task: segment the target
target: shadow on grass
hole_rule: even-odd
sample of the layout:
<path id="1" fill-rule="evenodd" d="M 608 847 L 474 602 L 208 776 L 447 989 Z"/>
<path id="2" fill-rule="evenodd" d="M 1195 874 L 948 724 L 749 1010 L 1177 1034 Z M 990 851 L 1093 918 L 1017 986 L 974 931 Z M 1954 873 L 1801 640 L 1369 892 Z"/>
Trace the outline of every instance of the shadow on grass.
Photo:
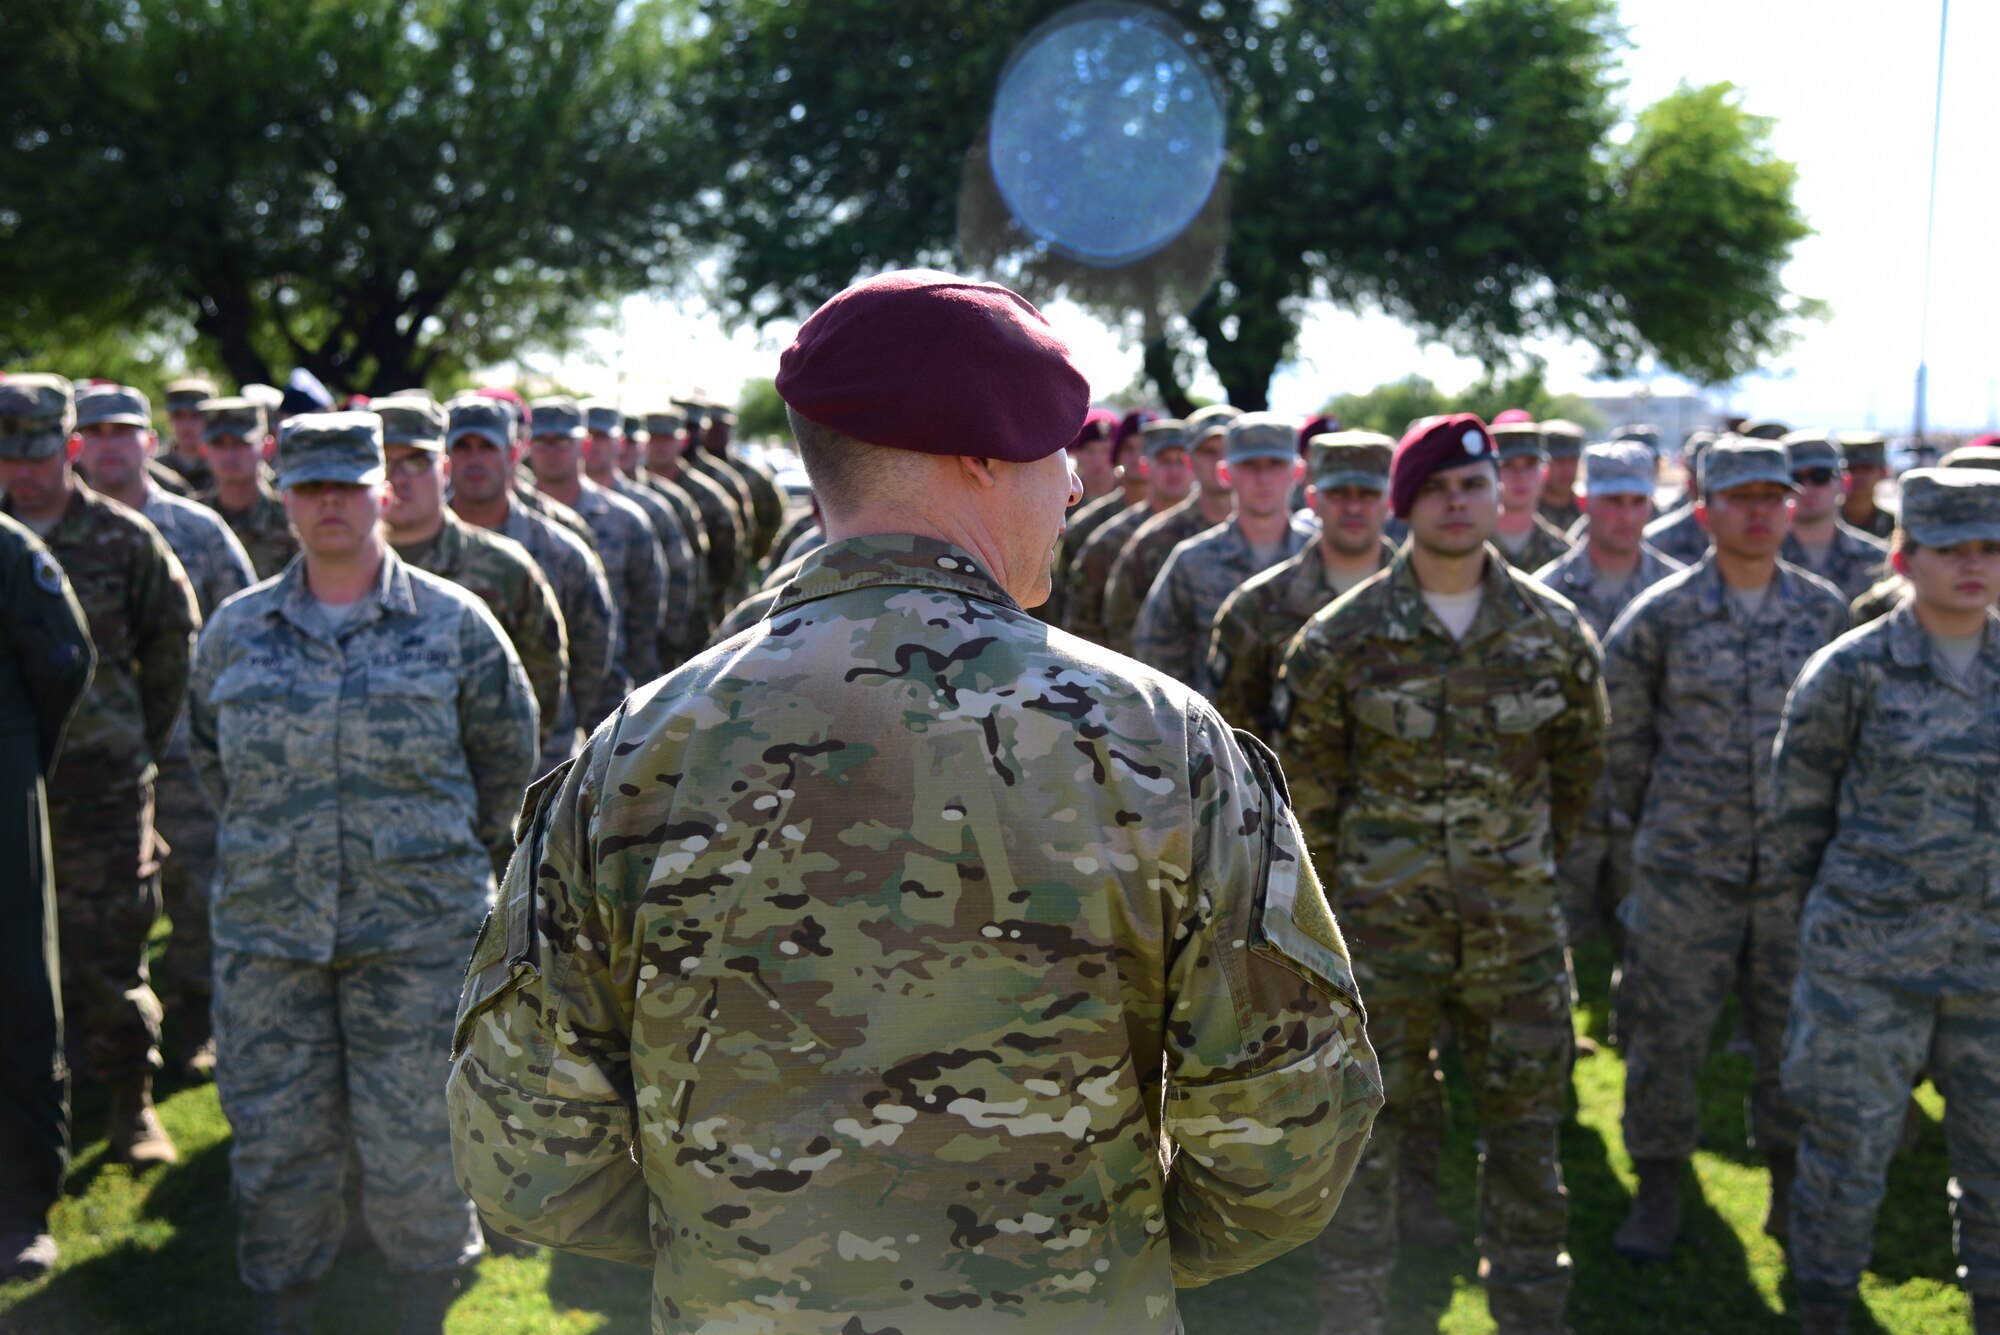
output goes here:
<path id="1" fill-rule="evenodd" d="M 1923 1115 L 1923 1129 L 1915 1148 L 1891 1162 L 1886 1195 L 1876 1222 L 1874 1259 L 1869 1269 L 1879 1278 L 1895 1284 L 1913 1278 L 1934 1279 L 1944 1283 L 1956 1282 L 1946 1185 L 1950 1175 L 1945 1133 L 1939 1123 Z"/>
<path id="2" fill-rule="evenodd" d="M 552 1251 L 546 1291 L 551 1305 L 558 1309 L 576 1309 L 597 1312 L 611 1319 L 599 1335 L 641 1335 L 650 1325 L 652 1272 L 647 1269 L 563 1251 Z"/>

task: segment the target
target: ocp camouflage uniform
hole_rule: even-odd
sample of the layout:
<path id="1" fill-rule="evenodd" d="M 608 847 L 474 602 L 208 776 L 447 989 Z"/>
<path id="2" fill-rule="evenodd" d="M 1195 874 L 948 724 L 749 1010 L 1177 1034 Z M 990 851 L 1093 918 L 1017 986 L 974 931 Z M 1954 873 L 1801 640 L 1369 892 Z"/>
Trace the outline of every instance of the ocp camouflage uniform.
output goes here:
<path id="1" fill-rule="evenodd" d="M 1205 517 L 1199 506 L 1200 493 L 1198 489 L 1185 500 L 1159 514 L 1144 520 L 1118 553 L 1111 570 L 1104 596 L 1102 619 L 1105 646 L 1127 655 L 1132 651 L 1137 620 L 1159 574 L 1178 544 L 1218 526 Z"/>
<path id="2" fill-rule="evenodd" d="M 1143 503 L 1114 514 L 1083 541 L 1066 574 L 1067 590 L 1062 608 L 1063 628 L 1092 642 L 1111 648 L 1111 640 L 1103 617 L 1113 568 L 1128 542 L 1147 521 L 1163 513 Z"/>
<path id="3" fill-rule="evenodd" d="M 298 552 L 298 541 L 276 490 L 260 480 L 257 499 L 248 510 L 234 511 L 224 506 L 215 492 L 208 493 L 199 498 L 227 524 L 248 556 L 258 580 L 268 579 L 280 573 Z"/>
<path id="4" fill-rule="evenodd" d="M 663 618 L 654 637 L 661 673 L 673 670 L 700 648 L 707 625 L 703 585 L 704 567 L 673 506 L 660 494 L 616 476 L 607 490 L 637 507 L 648 521 L 664 562 L 666 608 L 677 613 Z"/>
<path id="5" fill-rule="evenodd" d="M 1616 911 L 1630 890 L 1632 824 L 1615 810 L 1607 778 L 1571 846 L 1558 865 L 1570 941 L 1581 940 L 1604 926 L 1611 926 L 1614 945 L 1622 951 L 1623 934 L 1616 927 Z M 1617 618 L 1640 593 L 1685 567 L 1642 542 L 1639 563 L 1623 581 L 1606 581 L 1591 561 L 1587 541 L 1565 556 L 1534 573 L 1536 580 L 1568 599 L 1601 642 Z"/>
<path id="6" fill-rule="evenodd" d="M 1248 579 L 1229 594 L 1214 617 L 1205 665 L 1209 699 L 1231 724 L 1263 738 L 1275 737 L 1277 729 L 1270 705 L 1286 646 L 1312 616 L 1339 596 L 1327 569 L 1322 545 L 1314 541 L 1289 559 Z M 1380 564 L 1385 569 L 1396 555 L 1396 548 L 1385 540 L 1380 546 Z"/>
<path id="7" fill-rule="evenodd" d="M 1175 546 L 1148 594 L 1133 630 L 1132 656 L 1186 684 L 1205 697 L 1211 697 L 1213 687 L 1206 665 L 1215 617 L 1223 602 L 1243 581 L 1279 562 L 1289 559 L 1319 539 L 1318 521 L 1309 512 L 1292 513 L 1283 540 L 1271 561 L 1259 559 L 1237 522 L 1219 526 Z"/>
<path id="8" fill-rule="evenodd" d="M 509 815 L 533 768 L 537 722 L 529 685 L 501 629 L 473 596 L 386 553 L 376 585 L 331 638 L 311 610 L 303 563 L 224 607 L 201 640 L 190 690 L 190 730 L 197 773 L 221 817 L 214 909 L 219 1093 L 234 1136 L 231 1157 L 242 1278 L 254 1292 L 273 1293 L 311 1283 L 331 1265 L 344 1228 L 342 1181 L 349 1136 L 360 1155 L 368 1229 L 398 1272 L 449 1272 L 481 1252 L 474 1210 L 452 1181 L 439 1069 L 446 1052 L 458 970 L 512 843 Z"/>
<path id="9" fill-rule="evenodd" d="M 214 866 L 216 827 L 213 813 L 199 791 L 190 762 L 185 726 L 177 726 L 166 750 L 158 758 L 159 771 L 155 788 L 155 824 L 168 850 L 161 872 L 162 899 L 173 928 L 160 963 L 162 1001 L 180 1017 L 182 1050 L 192 1055 L 206 1041 L 209 1029 L 210 947 L 207 899 Z M 226 599 L 257 582 L 249 557 L 224 522 L 208 508 L 149 486 L 142 513 L 167 540 L 189 580 L 204 622 Z"/>
<path id="10" fill-rule="evenodd" d="M 668 631 L 677 642 L 683 631 L 688 604 L 667 602 L 667 571 L 664 558 L 644 511 L 585 477 L 579 477 L 579 495 L 572 508 L 590 527 L 619 614 L 617 674 L 621 679 L 620 698 L 631 684 L 640 684 L 660 674 L 659 640 Z M 676 590 L 683 599 L 687 592 L 684 579 Z"/>
<path id="11" fill-rule="evenodd" d="M 564 530 L 590 552 L 594 558 L 598 556 L 596 545 L 596 534 L 577 512 L 540 490 L 524 468 L 516 472 L 513 496 L 520 506 Z"/>
<path id="12" fill-rule="evenodd" d="M 1850 603 L 1850 620 L 1857 627 L 1886 616 L 1909 598 L 1911 593 L 1909 582 L 1900 574 L 1890 574 Z"/>
<path id="13" fill-rule="evenodd" d="M 638 480 L 620 478 L 621 494 L 645 496 L 669 507 L 694 556 L 693 586 L 695 594 L 689 630 L 693 635 L 698 627 L 704 631 L 714 623 L 714 592 L 711 588 L 712 570 L 709 539 L 701 511 L 684 488 L 657 476 L 643 476 Z"/>
<path id="14" fill-rule="evenodd" d="M 1861 597 L 1886 573 L 1888 550 L 1886 543 L 1835 519 L 1835 534 L 1824 565 L 1816 568 L 1809 560 L 1795 533 L 1788 533 L 1780 553 L 1781 559 L 1817 575 L 1837 588 L 1848 602 Z"/>
<path id="15" fill-rule="evenodd" d="M 1425 602 L 1406 547 L 1385 572 L 1313 616 L 1286 651 L 1275 709 L 1282 755 L 1315 861 L 1331 871 L 1333 901 L 1356 946 L 1356 975 L 1370 1001 L 1369 1030 L 1381 1058 L 1386 1107 L 1341 1210 L 1319 1241 L 1320 1308 L 1328 1330 L 1379 1331 L 1386 1319 L 1388 1282 L 1397 1252 L 1396 1173 L 1404 1112 L 1430 1073 L 1438 1023 L 1448 1017 L 1465 1062 L 1482 1140 L 1477 1229 L 1491 1308 L 1502 1329 L 1560 1329 L 1568 1288 L 1567 1205 L 1557 1149 L 1575 1043 L 1554 865 L 1579 825 L 1600 772 L 1606 709 L 1595 641 L 1568 603 L 1505 564 L 1489 546 L 1480 607 L 1462 639 L 1454 640 Z"/>
<path id="16" fill-rule="evenodd" d="M 1775 879 L 1770 760 L 1787 690 L 1808 658 L 1847 628 L 1846 601 L 1828 584 L 1782 561 L 1754 621 L 1728 595 L 1712 554 L 1642 593 L 1615 624 L 1604 649 L 1612 718 L 1607 748 L 1614 816 L 1633 822 L 1633 886 L 1620 912 L 1628 940 L 1620 995 L 1621 1033 L 1627 1064 L 1623 1138 L 1634 1161 L 1680 1161 L 1692 1154 L 1699 1134 L 1697 1080 L 1717 1018 L 1744 959 L 1744 997 L 1755 1065 L 1750 1125 L 1755 1144 L 1775 1160 L 1790 1155 L 1797 1123 L 1781 1097 L 1778 1070 L 1787 1001 L 1796 968 L 1798 900 L 1795 888 Z"/>
<path id="17" fill-rule="evenodd" d="M 160 1004 L 151 988 L 145 949 L 161 913 L 160 842 L 153 825 L 154 781 L 183 704 L 191 647 L 201 619 L 192 589 L 168 543 L 142 515 L 95 493 L 78 477 L 66 510 L 43 540 L 66 574 L 87 617 L 99 663 L 90 690 L 71 723 L 58 768 L 48 788 L 66 1012 L 82 1033 L 82 1049 L 94 1075 L 113 1082 L 159 1068 Z M 14 514 L 11 500 L 0 511 Z"/>
<path id="18" fill-rule="evenodd" d="M 568 678 L 568 644 L 566 630 L 553 589 L 528 551 L 510 538 L 467 524 L 445 509 L 441 529 L 429 542 L 395 546 L 396 555 L 412 567 L 447 580 L 475 596 L 485 605 L 506 634 L 530 685 L 545 746 L 551 742 Z"/>
<path id="19" fill-rule="evenodd" d="M 1530 531 L 1525 544 L 1519 552 L 1511 552 L 1496 540 L 1495 547 L 1511 565 L 1525 573 L 1535 572 L 1569 554 L 1576 547 L 1562 529 L 1558 528 L 1537 512 L 1533 517 Z"/>
<path id="20" fill-rule="evenodd" d="M 154 485 L 175 496 L 190 498 L 195 494 L 195 489 L 184 475 L 154 457 L 146 461 L 145 468 L 148 478 Z"/>
<path id="21" fill-rule="evenodd" d="M 742 479 L 750 501 L 749 517 L 757 526 L 758 540 L 753 546 L 753 561 L 760 565 L 770 554 L 785 517 L 786 497 L 767 468 L 741 455 L 726 456 L 722 459 Z"/>
<path id="22" fill-rule="evenodd" d="M 574 728 L 579 725 L 587 732 L 614 709 L 623 693 L 615 672 L 616 608 L 602 568 L 593 552 L 560 525 L 536 512 L 514 504 L 498 531 L 527 550 L 547 579 L 562 616 L 568 652 L 568 692 L 542 756 L 541 767 L 547 770 L 575 752 Z"/>
<path id="23" fill-rule="evenodd" d="M 768 543 L 776 534 L 764 532 L 749 486 L 733 462 L 695 446 L 690 446 L 682 460 L 684 470 L 690 469 L 716 483 L 728 497 L 742 526 L 743 540 L 742 565 L 745 577 L 760 559 L 760 543 Z"/>
<path id="24" fill-rule="evenodd" d="M 707 541 L 708 568 L 705 584 L 709 599 L 708 619 L 717 621 L 740 596 L 739 587 L 743 579 L 746 542 L 742 522 L 728 493 L 710 478 L 684 466 L 671 479 L 648 472 L 643 480 L 673 499 L 668 486 L 691 502 L 697 513 Z"/>
<path id="25" fill-rule="evenodd" d="M 469 970 L 450 1088 L 461 1181 L 506 1233 L 654 1267 L 653 1330 L 1180 1331 L 1173 1290 L 1238 1272 L 1310 1238 L 1337 1203 L 1381 1096 L 1344 950 L 1271 766 L 1185 688 L 1032 620 L 964 551 L 931 539 L 884 535 L 831 544 L 812 556 L 766 623 L 636 695 L 572 768 L 530 792 L 524 844 Z M 907 795 L 856 807 L 856 793 Z"/>
<path id="26" fill-rule="evenodd" d="M 1108 523 L 1131 508 L 1146 512 L 1145 502 L 1128 502 L 1123 486 L 1115 486 L 1111 492 L 1082 504 L 1067 516 L 1059 542 L 1052 577 L 1050 598 L 1041 606 L 1031 610 L 1033 615 L 1051 625 L 1067 626 L 1067 606 L 1071 593 L 1071 581 L 1077 561 L 1090 538 Z"/>
<path id="27" fill-rule="evenodd" d="M 1994 793 L 2000 792 L 2000 621 L 1989 610 L 1983 644 L 1965 678 L 1944 662 L 1908 604 L 1815 654 L 1792 690 L 1776 752 L 1774 880 L 1804 900 L 1783 1070 L 1784 1092 L 1802 1117 L 1788 1250 L 1800 1297 L 1849 1300 L 1870 1260 L 1874 1227 L 1912 1082 L 1926 1069 L 1944 1096 L 1958 1274 L 1985 1320 L 2000 1296 L 2000 901 L 2000 827 L 1993 818 Z"/>

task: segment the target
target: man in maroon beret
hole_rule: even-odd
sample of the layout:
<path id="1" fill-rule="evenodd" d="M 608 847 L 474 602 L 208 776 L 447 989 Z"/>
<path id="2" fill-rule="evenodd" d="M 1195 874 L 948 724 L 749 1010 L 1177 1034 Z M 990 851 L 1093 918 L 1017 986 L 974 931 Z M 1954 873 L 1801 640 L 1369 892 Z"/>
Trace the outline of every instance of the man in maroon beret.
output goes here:
<path id="1" fill-rule="evenodd" d="M 1086 383 L 1041 314 L 1012 292 L 934 271 L 900 271 L 857 284 L 818 310 L 784 354 L 777 382 L 824 518 L 827 543 L 807 556 L 763 619 L 632 695 L 574 762 L 530 791 L 520 853 L 470 966 L 450 1087 L 462 1181 L 508 1235 L 655 1266 L 655 1332 L 780 1324 L 785 1330 L 1160 1331 L 1179 1329 L 1174 1292 L 1253 1267 L 1316 1236 L 1336 1207 L 1381 1097 L 1345 950 L 1269 755 L 1178 682 L 1027 616 L 1048 593 L 1050 556 L 1078 484 L 1064 454 L 1088 407 Z"/>
<path id="2" fill-rule="evenodd" d="M 1568 1288 L 1567 1203 L 1557 1151 L 1574 1045 L 1555 863 L 1579 828 L 1602 768 L 1606 711 L 1596 642 L 1569 603 L 1511 566 L 1490 543 L 1500 506 L 1494 437 L 1475 415 L 1420 420 L 1399 443 L 1391 462 L 1390 505 L 1409 525 L 1410 541 L 1383 572 L 1316 614 L 1288 647 L 1272 704 L 1278 742 L 1315 861 L 1329 872 L 1330 894 L 1356 941 L 1388 1102 L 1341 1211 L 1320 1241 L 1318 1273 L 1323 1329 L 1366 1335 L 1386 1327 L 1388 1283 L 1396 1258 L 1398 1153 L 1420 1083 L 1429 1080 L 1440 1022 L 1449 1017 L 1466 1066 L 1482 1142 L 1477 1231 L 1490 1307 L 1501 1332 L 1561 1332 Z"/>

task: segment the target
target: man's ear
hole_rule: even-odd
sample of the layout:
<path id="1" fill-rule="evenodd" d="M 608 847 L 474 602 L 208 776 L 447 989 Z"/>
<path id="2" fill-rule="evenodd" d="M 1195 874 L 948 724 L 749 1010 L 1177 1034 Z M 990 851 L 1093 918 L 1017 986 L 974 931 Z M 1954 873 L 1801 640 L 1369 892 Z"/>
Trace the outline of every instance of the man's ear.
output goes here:
<path id="1" fill-rule="evenodd" d="M 1699 526 L 1705 533 L 1710 531 L 1708 513 L 1705 500 L 1697 500 L 1694 505 L 1694 514 Z"/>
<path id="2" fill-rule="evenodd" d="M 1216 474 L 1219 483 L 1226 489 L 1233 489 L 1233 480 L 1230 467 L 1226 459 L 1217 463 Z"/>
<path id="3" fill-rule="evenodd" d="M 977 456 L 963 455 L 957 457 L 958 465 L 961 472 L 973 485 L 983 489 L 991 489 L 998 486 L 998 478 L 989 459 Z"/>
<path id="4" fill-rule="evenodd" d="M 1575 493 L 1574 499 L 1580 513 L 1587 513 L 1589 507 L 1587 494 L 1581 493 Z"/>
<path id="5" fill-rule="evenodd" d="M 1291 479 L 1294 485 L 1304 480 L 1306 470 L 1305 459 L 1301 458 L 1294 461 Z"/>
<path id="6" fill-rule="evenodd" d="M 1891 569 L 1898 575 L 1908 579 L 1908 568 L 1907 551 L 1899 549 L 1891 553 L 1889 564 Z"/>
<path id="7" fill-rule="evenodd" d="M 73 432 L 68 439 L 66 446 L 67 459 L 73 465 L 79 457 L 83 444 L 83 439 L 80 433 Z"/>

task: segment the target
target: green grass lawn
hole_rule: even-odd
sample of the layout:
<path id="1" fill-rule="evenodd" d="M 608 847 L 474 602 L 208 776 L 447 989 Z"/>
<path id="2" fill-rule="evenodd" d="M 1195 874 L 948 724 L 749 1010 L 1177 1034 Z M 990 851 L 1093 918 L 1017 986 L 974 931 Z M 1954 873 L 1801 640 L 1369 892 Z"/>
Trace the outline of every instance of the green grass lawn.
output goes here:
<path id="1" fill-rule="evenodd" d="M 235 1276 L 233 1215 L 228 1198 L 227 1132 L 212 1087 L 166 1088 L 162 1113 L 184 1157 L 180 1165 L 139 1178 L 104 1160 L 102 1099 L 86 1088 L 78 1097 L 78 1158 L 54 1223 L 63 1252 L 59 1271 L 40 1283 L 0 1288 L 0 1330 L 28 1335 L 186 1334 L 247 1329 L 250 1305 Z M 1704 1084 L 1704 1150 L 1695 1161 L 1702 1192 L 1689 1199 L 1683 1245 L 1671 1264 L 1642 1269 L 1613 1255 L 1609 1238 L 1627 1209 L 1634 1178 L 1618 1132 L 1623 1064 L 1609 1047 L 1578 1064 L 1578 1113 L 1564 1133 L 1564 1166 L 1572 1201 L 1570 1245 L 1576 1268 L 1570 1320 L 1575 1331 L 1733 1335 L 1794 1330 L 1781 1250 L 1760 1231 L 1769 1178 L 1743 1145 L 1743 1103 L 1750 1079 L 1747 1061 L 1719 1053 Z M 1940 1100 L 1927 1085 L 1920 1094 L 1928 1120 L 1920 1145 L 1895 1165 L 1856 1330 L 1938 1335 L 1969 1330 L 1966 1301 L 1953 1281 Z M 547 1253 L 528 1259 L 487 1258 L 451 1315 L 451 1331 L 560 1335 L 647 1330 L 647 1275 L 634 1269 Z M 1245 1276 L 1184 1296 L 1189 1329 L 1197 1335 L 1311 1335 L 1315 1328 L 1310 1247 Z M 1483 1332 L 1492 1330 L 1470 1244 L 1451 1252 L 1407 1252 L 1395 1282 L 1399 1332 Z M 340 1260 L 322 1287 L 317 1316 L 320 1331 L 369 1332 L 387 1327 L 393 1284 L 379 1256 L 365 1252 Z M 1470 1234 L 1473 1175 L 1472 1130 L 1453 1069 L 1453 1123 L 1442 1175 L 1446 1204 Z M 1581 1028 L 1601 1041 L 1609 958 L 1600 946 L 1580 954 Z"/>

